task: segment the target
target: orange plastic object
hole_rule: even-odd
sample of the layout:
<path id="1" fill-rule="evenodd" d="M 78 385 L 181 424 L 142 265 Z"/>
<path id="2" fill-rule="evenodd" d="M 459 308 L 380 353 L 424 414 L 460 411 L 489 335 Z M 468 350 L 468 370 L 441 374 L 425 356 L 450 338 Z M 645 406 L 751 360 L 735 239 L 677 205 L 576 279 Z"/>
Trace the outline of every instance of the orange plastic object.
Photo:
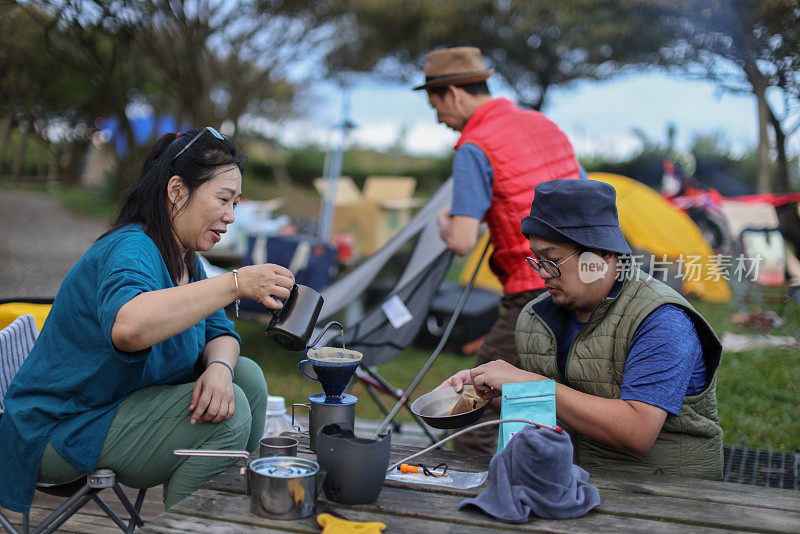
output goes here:
<path id="1" fill-rule="evenodd" d="M 421 469 L 417 466 L 415 466 L 403 463 L 404 464 L 401 464 L 399 468 L 402 474 L 403 473 L 419 473 Z"/>
<path id="2" fill-rule="evenodd" d="M 323 512 L 317 516 L 317 522 L 323 529 L 321 534 L 380 534 L 386 527 L 385 523 L 375 522 L 355 522 L 342 519 Z"/>

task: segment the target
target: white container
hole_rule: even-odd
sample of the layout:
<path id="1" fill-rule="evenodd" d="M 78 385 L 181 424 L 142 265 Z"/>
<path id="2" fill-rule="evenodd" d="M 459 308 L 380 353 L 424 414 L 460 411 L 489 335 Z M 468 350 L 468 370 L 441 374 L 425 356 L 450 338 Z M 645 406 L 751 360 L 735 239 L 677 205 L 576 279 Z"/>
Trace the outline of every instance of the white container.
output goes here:
<path id="1" fill-rule="evenodd" d="M 292 426 L 291 418 L 287 413 L 285 401 L 285 397 L 268 395 L 265 426 L 263 437 L 279 436 L 284 432 L 297 432 L 299 429 Z M 299 424 L 295 422 L 298 428 Z"/>

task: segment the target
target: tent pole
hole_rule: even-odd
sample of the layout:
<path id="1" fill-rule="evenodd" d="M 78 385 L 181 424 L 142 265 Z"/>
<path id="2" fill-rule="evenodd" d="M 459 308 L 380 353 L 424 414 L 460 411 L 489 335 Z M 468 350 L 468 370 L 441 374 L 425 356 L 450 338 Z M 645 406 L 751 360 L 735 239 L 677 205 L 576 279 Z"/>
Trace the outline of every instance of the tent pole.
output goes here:
<path id="1" fill-rule="evenodd" d="M 350 109 L 350 96 L 349 92 L 345 91 L 343 97 L 342 121 L 340 127 L 340 133 L 337 147 L 330 152 L 330 160 L 326 157 L 326 168 L 327 172 L 325 192 L 323 197 L 324 207 L 321 217 L 318 235 L 319 239 L 325 242 L 329 241 L 333 218 L 336 191 L 341 174 L 343 155 L 345 148 L 348 132 L 353 126 L 349 119 Z"/>

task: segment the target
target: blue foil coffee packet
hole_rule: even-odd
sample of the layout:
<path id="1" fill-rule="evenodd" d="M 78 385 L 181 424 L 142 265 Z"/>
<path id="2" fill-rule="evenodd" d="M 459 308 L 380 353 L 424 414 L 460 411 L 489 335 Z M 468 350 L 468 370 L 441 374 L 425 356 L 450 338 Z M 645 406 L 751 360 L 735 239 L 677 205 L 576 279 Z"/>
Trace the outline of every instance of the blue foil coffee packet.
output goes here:
<path id="1" fill-rule="evenodd" d="M 524 419 L 551 426 L 556 426 L 555 381 L 551 380 L 544 380 L 535 382 L 513 383 L 504 383 L 502 392 L 501 419 Z M 497 453 L 501 452 L 511 438 L 525 427 L 525 423 L 501 423 L 499 432 Z"/>

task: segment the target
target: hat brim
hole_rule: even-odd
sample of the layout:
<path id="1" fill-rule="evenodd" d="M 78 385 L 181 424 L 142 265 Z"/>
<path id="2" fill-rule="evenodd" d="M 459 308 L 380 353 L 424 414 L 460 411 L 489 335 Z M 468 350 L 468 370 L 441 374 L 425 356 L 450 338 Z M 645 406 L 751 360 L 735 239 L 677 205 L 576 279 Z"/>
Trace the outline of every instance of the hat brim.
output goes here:
<path id="1" fill-rule="evenodd" d="M 483 71 L 464 74 L 456 74 L 435 79 L 413 88 L 414 91 L 421 90 L 425 90 L 433 88 L 444 87 L 451 85 L 463 85 L 485 81 L 494 73 L 494 69 L 490 67 L 490 69 Z"/>
<path id="2" fill-rule="evenodd" d="M 631 250 L 619 226 L 595 226 L 564 228 L 558 229 L 541 219 L 530 214 L 521 220 L 521 232 L 527 238 L 534 236 L 557 242 L 575 243 L 585 248 L 604 250 L 621 254 L 631 254 Z"/>

